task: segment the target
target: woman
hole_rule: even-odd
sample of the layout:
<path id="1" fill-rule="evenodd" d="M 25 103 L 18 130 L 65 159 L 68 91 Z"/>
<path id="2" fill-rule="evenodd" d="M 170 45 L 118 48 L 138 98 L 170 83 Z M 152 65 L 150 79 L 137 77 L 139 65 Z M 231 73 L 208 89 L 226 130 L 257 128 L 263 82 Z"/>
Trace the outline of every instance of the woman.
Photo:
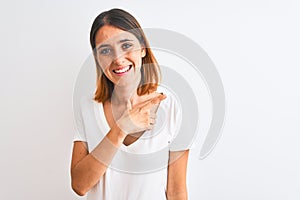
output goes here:
<path id="1" fill-rule="evenodd" d="M 90 42 L 92 47 L 97 69 L 97 88 L 92 100 L 88 99 L 82 106 L 81 115 L 76 119 L 79 124 L 79 132 L 74 141 L 71 168 L 72 188 L 78 195 L 82 196 L 88 193 L 88 200 L 157 200 L 161 199 L 176 200 L 187 200 L 186 177 L 186 172 L 188 156 L 188 149 L 167 152 L 167 165 L 158 170 L 146 170 L 155 160 L 144 163 L 139 160 L 129 161 L 123 153 L 117 150 L 136 154 L 143 153 L 143 155 L 157 151 L 168 145 L 175 136 L 175 129 L 179 119 L 178 105 L 171 93 L 159 86 L 160 74 L 159 66 L 151 50 L 148 42 L 137 20 L 126 11 L 119 9 L 113 9 L 102 13 L 95 19 L 90 32 Z M 88 118 L 86 109 L 88 105 L 94 105 L 98 111 L 97 123 L 104 133 L 101 138 Z M 114 169 L 113 162 L 123 159 L 122 166 L 129 169 L 128 166 L 137 167 L 145 165 L 145 173 L 131 173 L 127 171 Z M 157 131 L 157 121 L 163 121 L 164 125 Z M 162 118 L 158 113 L 163 110 L 165 114 Z"/>

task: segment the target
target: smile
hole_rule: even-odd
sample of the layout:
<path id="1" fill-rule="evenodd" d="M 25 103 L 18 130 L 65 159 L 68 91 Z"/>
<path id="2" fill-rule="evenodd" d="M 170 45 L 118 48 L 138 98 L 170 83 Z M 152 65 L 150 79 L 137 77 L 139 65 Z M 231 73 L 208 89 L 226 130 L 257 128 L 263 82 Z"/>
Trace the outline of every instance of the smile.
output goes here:
<path id="1" fill-rule="evenodd" d="M 132 65 L 130 65 L 116 69 L 113 70 L 114 73 L 118 75 L 122 75 L 129 71 L 132 67 Z"/>

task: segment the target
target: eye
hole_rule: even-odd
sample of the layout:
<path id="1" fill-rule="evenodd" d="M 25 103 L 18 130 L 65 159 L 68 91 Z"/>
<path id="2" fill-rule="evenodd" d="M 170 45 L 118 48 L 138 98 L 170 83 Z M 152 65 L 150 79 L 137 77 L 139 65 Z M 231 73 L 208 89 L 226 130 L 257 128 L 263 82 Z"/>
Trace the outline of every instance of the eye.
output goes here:
<path id="1" fill-rule="evenodd" d="M 133 44 L 127 43 L 123 43 L 122 46 L 123 49 L 129 49 L 132 45 Z"/>
<path id="2" fill-rule="evenodd" d="M 105 49 L 101 49 L 100 52 L 101 55 L 106 55 L 110 53 L 111 51 L 111 49 L 109 48 L 103 48 Z"/>

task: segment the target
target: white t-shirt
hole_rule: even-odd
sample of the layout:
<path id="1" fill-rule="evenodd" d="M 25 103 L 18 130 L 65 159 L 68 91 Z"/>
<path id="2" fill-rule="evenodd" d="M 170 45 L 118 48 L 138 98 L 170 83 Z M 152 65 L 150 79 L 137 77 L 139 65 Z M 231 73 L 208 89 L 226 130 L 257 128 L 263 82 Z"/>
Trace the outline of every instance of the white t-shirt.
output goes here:
<path id="1" fill-rule="evenodd" d="M 172 140 L 175 138 L 177 130 L 181 122 L 181 112 L 180 105 L 173 94 L 165 88 L 159 87 L 157 91 L 166 94 L 167 98 L 161 102 L 157 112 L 156 124 L 153 130 L 147 131 L 136 141 L 128 146 L 122 144 L 100 181 L 87 193 L 87 200 L 166 200 L 167 172 L 168 161 L 169 155 L 169 151 L 185 150 L 172 147 Z M 75 116 L 76 123 L 78 131 L 75 135 L 74 141 L 85 141 L 88 145 L 88 151 L 91 152 L 109 131 L 110 129 L 105 117 L 102 104 L 93 100 L 93 95 L 81 100 L 81 110 Z"/>

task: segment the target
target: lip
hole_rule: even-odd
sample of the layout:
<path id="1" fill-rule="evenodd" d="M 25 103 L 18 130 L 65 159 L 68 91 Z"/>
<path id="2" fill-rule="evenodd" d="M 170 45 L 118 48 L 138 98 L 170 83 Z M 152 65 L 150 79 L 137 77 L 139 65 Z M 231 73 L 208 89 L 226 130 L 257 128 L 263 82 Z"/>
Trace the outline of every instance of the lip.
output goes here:
<path id="1" fill-rule="evenodd" d="M 132 65 L 128 65 L 126 66 L 118 67 L 112 70 L 115 75 L 120 76 L 127 74 L 131 69 L 132 67 Z M 121 71 L 124 70 L 126 71 Z"/>

